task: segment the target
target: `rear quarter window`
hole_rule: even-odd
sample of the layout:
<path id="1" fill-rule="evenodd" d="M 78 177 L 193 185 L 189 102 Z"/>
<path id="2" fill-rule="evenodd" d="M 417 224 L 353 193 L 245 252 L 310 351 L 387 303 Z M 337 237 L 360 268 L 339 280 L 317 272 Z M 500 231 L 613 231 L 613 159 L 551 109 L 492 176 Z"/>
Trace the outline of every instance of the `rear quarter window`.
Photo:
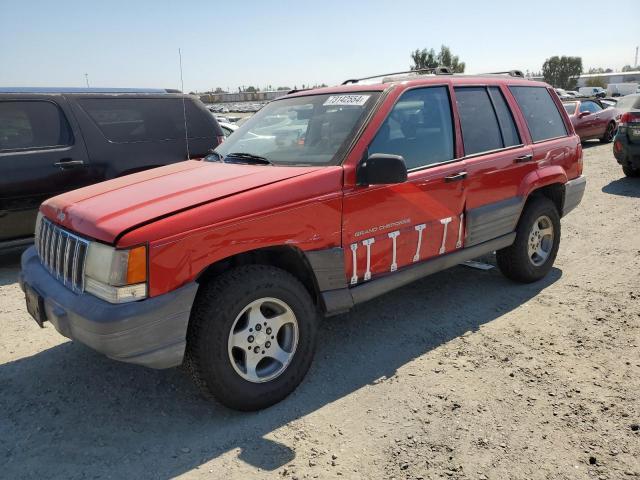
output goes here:
<path id="1" fill-rule="evenodd" d="M 564 122 L 560 113 L 548 90 L 544 87 L 514 86 L 509 87 L 515 98 L 525 118 L 526 123 L 532 138 L 533 142 L 539 142 L 550 139 L 566 136 L 567 132 Z"/>
<path id="2" fill-rule="evenodd" d="M 90 98 L 78 100 L 80 104 L 108 140 L 117 143 L 126 143 L 185 139 L 185 113 L 187 120 L 187 129 L 189 138 L 210 138 L 216 135 L 215 122 L 209 113 L 199 108 L 189 99 L 176 98 Z"/>

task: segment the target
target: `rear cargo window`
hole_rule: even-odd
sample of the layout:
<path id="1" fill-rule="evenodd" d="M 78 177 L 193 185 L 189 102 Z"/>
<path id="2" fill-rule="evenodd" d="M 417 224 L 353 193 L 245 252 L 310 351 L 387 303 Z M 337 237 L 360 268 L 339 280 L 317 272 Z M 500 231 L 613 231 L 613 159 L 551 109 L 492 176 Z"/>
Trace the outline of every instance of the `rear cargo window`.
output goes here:
<path id="1" fill-rule="evenodd" d="M 185 100 L 183 110 L 183 100 L 179 98 L 92 98 L 79 100 L 80 105 L 89 115 L 107 139 L 113 142 L 122 143 L 185 139 L 185 111 L 189 138 L 213 138 L 216 134 L 212 117 L 208 118 L 209 113 L 196 107 L 190 99 Z"/>
<path id="2" fill-rule="evenodd" d="M 545 87 L 511 86 L 510 88 L 523 114 L 533 141 L 538 142 L 567 135 L 566 128 L 559 111 L 549 93 Z"/>
<path id="3" fill-rule="evenodd" d="M 0 103 L 0 151 L 51 148 L 72 145 L 73 137 L 67 120 L 61 109 L 54 102 L 44 101 L 9 101 Z"/>

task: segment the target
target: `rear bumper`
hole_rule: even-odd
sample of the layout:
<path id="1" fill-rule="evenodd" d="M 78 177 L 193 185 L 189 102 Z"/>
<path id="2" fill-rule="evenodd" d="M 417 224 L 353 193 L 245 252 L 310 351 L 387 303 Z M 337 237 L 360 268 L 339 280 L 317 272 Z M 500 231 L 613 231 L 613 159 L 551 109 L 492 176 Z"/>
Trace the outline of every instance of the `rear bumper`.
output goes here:
<path id="1" fill-rule="evenodd" d="M 629 166 L 635 169 L 640 167 L 640 143 L 631 143 L 627 135 L 625 134 L 617 134 L 614 139 L 613 150 L 614 156 L 619 164 L 623 166 Z M 622 147 L 620 151 L 616 151 L 616 145 L 621 145 Z"/>
<path id="2" fill-rule="evenodd" d="M 136 302 L 121 304 L 111 304 L 89 294 L 77 294 L 65 287 L 42 266 L 33 247 L 23 252 L 20 282 L 23 289 L 25 282 L 43 297 L 47 320 L 52 323 L 58 332 L 68 338 L 79 341 L 113 359 L 155 368 L 168 368 L 182 364 L 186 342 L 186 332 L 191 309 L 198 287 L 195 282 L 163 295 Z"/>
<path id="3" fill-rule="evenodd" d="M 568 181 L 565 185 L 565 189 L 564 202 L 562 212 L 563 217 L 580 204 L 583 197 L 586 186 L 586 177 L 582 176 Z"/>

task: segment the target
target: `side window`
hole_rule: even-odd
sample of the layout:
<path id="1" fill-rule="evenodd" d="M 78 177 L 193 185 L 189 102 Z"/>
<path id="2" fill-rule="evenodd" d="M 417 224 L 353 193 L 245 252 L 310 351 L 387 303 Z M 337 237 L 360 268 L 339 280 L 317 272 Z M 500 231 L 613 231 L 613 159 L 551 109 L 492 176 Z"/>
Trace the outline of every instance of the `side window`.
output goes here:
<path id="1" fill-rule="evenodd" d="M 400 155 L 404 157 L 408 169 L 413 169 L 454 159 L 454 145 L 451 106 L 447 87 L 429 87 L 410 90 L 404 93 L 395 105 L 387 118 L 380 128 L 369 147 L 369 154 L 382 153 Z"/>
<path id="2" fill-rule="evenodd" d="M 545 87 L 515 86 L 511 86 L 510 89 L 514 96 L 523 114 L 533 141 L 538 142 L 567 135 L 566 128 L 556 105 Z"/>
<path id="3" fill-rule="evenodd" d="M 67 120 L 63 112 L 56 104 L 46 101 L 9 101 L 0 103 L 0 151 L 52 148 L 71 145 L 74 140 Z"/>
<path id="4" fill-rule="evenodd" d="M 596 113 L 601 110 L 600 106 L 595 103 L 595 102 L 590 101 L 586 101 L 581 103 L 580 108 L 580 112 L 589 112 Z"/>
<path id="5" fill-rule="evenodd" d="M 185 135 L 185 127 L 184 116 L 186 112 L 188 133 L 190 138 L 210 137 L 214 135 L 212 124 L 205 116 L 210 114 L 196 107 L 191 100 L 185 99 L 183 110 L 183 100 L 178 98 L 88 98 L 79 100 L 80 105 L 85 110 L 108 140 L 118 143 L 143 142 L 167 140 L 184 139 Z"/>
<path id="6" fill-rule="evenodd" d="M 455 89 L 456 98 L 461 125 L 465 151 L 465 155 L 469 155 L 503 148 L 503 143 L 499 124 L 488 93 L 486 87 L 460 87 Z"/>
<path id="7" fill-rule="evenodd" d="M 503 142 L 505 147 L 520 145 L 522 142 L 519 134 L 511 111 L 499 87 L 489 87 L 489 91 L 499 122 L 503 137 Z"/>

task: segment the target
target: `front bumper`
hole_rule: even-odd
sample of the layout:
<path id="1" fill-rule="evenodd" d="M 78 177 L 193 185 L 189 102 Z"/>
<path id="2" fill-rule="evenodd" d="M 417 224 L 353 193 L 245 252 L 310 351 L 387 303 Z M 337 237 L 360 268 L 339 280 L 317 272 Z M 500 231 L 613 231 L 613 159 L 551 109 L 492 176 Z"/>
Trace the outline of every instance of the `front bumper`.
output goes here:
<path id="1" fill-rule="evenodd" d="M 21 288 L 26 283 L 43 297 L 47 320 L 51 322 L 59 333 L 71 339 L 76 340 L 113 359 L 160 369 L 181 365 L 186 343 L 186 332 L 191 309 L 197 291 L 198 285 L 194 282 L 166 294 L 136 302 L 121 304 L 112 304 L 86 293 L 76 294 L 64 286 L 41 265 L 34 246 L 23 252 L 20 279 Z"/>
<path id="2" fill-rule="evenodd" d="M 565 185 L 565 192 L 562 213 L 563 217 L 576 207 L 581 201 L 583 197 L 586 186 L 586 177 L 580 176 L 576 178 L 568 181 Z"/>
<path id="3" fill-rule="evenodd" d="M 628 166 L 635 169 L 640 168 L 640 143 L 632 143 L 629 139 L 626 133 L 624 134 L 617 134 L 614 138 L 613 148 L 614 156 L 619 164 L 623 166 Z M 616 145 L 620 144 L 622 147 L 620 151 L 616 151 Z"/>

